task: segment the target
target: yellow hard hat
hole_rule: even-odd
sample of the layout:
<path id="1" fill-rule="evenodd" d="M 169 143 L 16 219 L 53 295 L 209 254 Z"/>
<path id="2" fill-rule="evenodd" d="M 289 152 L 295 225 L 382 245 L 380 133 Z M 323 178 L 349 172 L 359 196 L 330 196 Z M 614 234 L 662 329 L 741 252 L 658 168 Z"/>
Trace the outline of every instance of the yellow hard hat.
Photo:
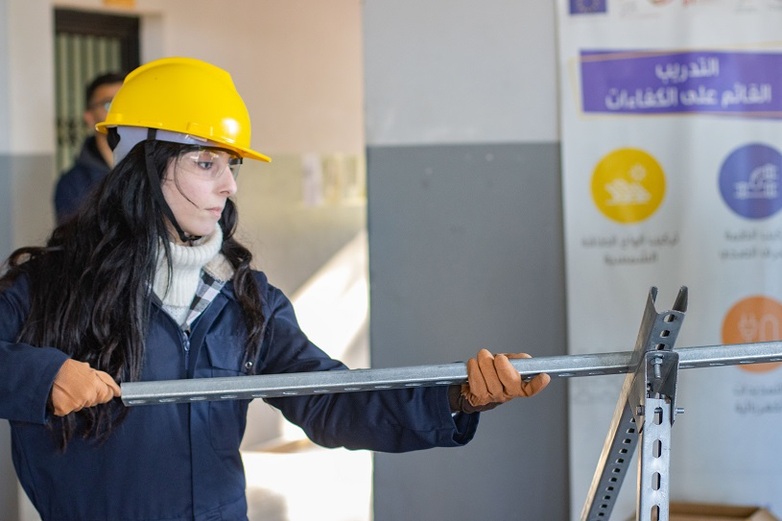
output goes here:
<path id="1" fill-rule="evenodd" d="M 251 122 L 246 106 L 236 89 L 229 73 L 218 67 L 198 59 L 179 57 L 171 57 L 152 61 L 139 67 L 127 75 L 122 86 L 113 99 L 105 121 L 95 125 L 98 132 L 107 133 L 109 128 L 117 128 L 125 155 L 129 150 L 128 143 L 123 143 L 124 139 L 122 129 L 133 130 L 127 133 L 131 140 L 137 142 L 147 138 L 142 129 L 153 129 L 159 131 L 157 139 L 186 143 L 204 142 L 209 145 L 229 149 L 241 157 L 269 162 L 270 157 L 251 149 Z"/>

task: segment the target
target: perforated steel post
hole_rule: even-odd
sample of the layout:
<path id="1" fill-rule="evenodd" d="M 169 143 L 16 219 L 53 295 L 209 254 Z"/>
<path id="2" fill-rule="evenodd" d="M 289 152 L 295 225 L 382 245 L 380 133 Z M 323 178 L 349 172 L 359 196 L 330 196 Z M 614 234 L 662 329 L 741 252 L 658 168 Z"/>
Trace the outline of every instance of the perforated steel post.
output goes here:
<path id="1" fill-rule="evenodd" d="M 672 310 L 657 312 L 655 308 L 657 289 L 653 287 L 649 292 L 631 362 L 634 369 L 625 379 L 597 467 L 581 515 L 581 521 L 597 521 L 609 519 L 625 477 L 630 459 L 646 424 L 646 403 L 652 398 L 672 401 L 675 393 L 675 382 L 672 389 L 663 378 L 662 362 L 667 359 L 666 375 L 670 373 L 670 365 L 675 355 L 672 350 L 682 324 L 687 305 L 687 287 L 681 287 Z M 639 489 L 637 504 L 646 506 L 647 501 Z M 662 390 L 673 394 L 667 397 L 659 396 Z M 639 468 L 639 477 L 645 471 Z M 639 465 L 643 465 L 643 460 L 639 457 Z M 641 520 L 652 519 L 641 516 Z"/>

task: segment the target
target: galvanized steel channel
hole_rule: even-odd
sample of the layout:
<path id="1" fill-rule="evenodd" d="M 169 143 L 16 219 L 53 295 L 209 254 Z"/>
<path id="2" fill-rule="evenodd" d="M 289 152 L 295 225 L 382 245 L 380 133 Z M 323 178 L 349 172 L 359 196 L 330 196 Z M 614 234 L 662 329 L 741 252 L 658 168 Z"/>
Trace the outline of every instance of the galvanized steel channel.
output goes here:
<path id="1" fill-rule="evenodd" d="M 194 401 L 244 399 L 382 390 L 397 388 L 462 384 L 467 380 L 466 366 L 462 363 L 390 368 L 261 375 L 251 376 L 162 381 L 130 382 L 122 384 L 122 400 L 125 405 L 132 406 Z M 566 378 L 629 373 L 635 369 L 631 364 L 633 352 L 612 352 L 512 360 L 511 362 L 523 377 L 530 377 L 539 373 L 548 373 L 553 378 Z M 755 343 L 678 348 L 679 369 L 701 368 L 771 362 L 782 362 L 782 342 Z"/>

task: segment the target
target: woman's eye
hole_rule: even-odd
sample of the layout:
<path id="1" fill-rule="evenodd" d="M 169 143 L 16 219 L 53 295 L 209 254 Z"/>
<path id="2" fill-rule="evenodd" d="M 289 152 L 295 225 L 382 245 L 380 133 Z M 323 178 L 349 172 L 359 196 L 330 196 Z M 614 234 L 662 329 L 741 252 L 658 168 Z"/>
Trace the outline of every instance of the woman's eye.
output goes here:
<path id="1" fill-rule="evenodd" d="M 209 150 L 193 150 L 185 153 L 183 157 L 183 167 L 192 172 L 212 178 L 219 177 L 233 159 L 226 153 L 219 153 Z M 241 163 L 241 160 L 237 159 L 236 162 Z"/>

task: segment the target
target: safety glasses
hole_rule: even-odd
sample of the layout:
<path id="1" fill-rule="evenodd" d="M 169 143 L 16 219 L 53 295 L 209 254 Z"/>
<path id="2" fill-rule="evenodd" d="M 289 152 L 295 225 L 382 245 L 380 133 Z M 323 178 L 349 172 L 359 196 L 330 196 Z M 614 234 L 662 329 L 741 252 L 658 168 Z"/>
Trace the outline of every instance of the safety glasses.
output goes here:
<path id="1" fill-rule="evenodd" d="M 189 147 L 183 151 L 178 155 L 176 165 L 181 171 L 203 179 L 215 180 L 219 179 L 226 169 L 229 169 L 235 180 L 238 175 L 239 169 L 242 163 L 242 158 L 233 153 L 223 149 L 208 147 Z"/>
<path id="2" fill-rule="evenodd" d="M 106 112 L 108 112 L 113 99 L 105 99 L 93 102 L 87 107 L 91 110 L 93 110 L 101 108 Z"/>

